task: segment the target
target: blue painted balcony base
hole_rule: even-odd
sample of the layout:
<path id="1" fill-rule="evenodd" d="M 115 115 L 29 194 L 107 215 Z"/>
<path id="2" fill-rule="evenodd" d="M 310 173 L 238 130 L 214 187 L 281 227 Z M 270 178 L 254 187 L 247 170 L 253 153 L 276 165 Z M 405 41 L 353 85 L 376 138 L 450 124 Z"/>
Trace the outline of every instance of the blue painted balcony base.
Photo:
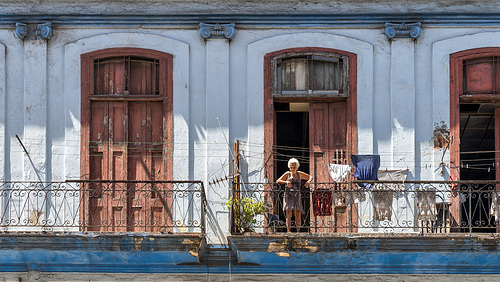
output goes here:
<path id="1" fill-rule="evenodd" d="M 500 237 L 488 235 L 481 236 L 445 235 L 433 236 L 403 235 L 328 235 L 263 235 L 255 234 L 228 237 L 230 248 L 208 248 L 202 235 L 142 235 L 138 234 L 116 235 L 103 234 L 93 235 L 2 234 L 0 238 L 0 272 L 24 272 L 28 271 L 53 272 L 120 273 L 176 273 L 194 274 L 198 273 L 267 274 L 410 274 L 500 274 Z"/>
<path id="2" fill-rule="evenodd" d="M 392 236 L 384 235 L 371 236 L 364 235 L 326 237 L 318 236 L 296 236 L 290 235 L 256 236 L 233 236 L 229 238 L 239 264 L 253 265 L 260 273 L 294 273 L 391 274 L 500 274 L 500 253 L 499 236 L 465 236 L 457 235 L 441 236 L 396 235 Z M 232 269 L 233 273 L 247 271 L 248 266 L 236 267 Z"/>
<path id="3" fill-rule="evenodd" d="M 186 272 L 191 270 L 190 264 L 199 268 L 200 262 L 200 252 L 204 252 L 205 244 L 204 238 L 200 234 L 188 235 L 142 235 L 138 234 L 116 235 L 103 234 L 99 235 L 46 235 L 42 234 L 30 235 L 0 235 L 0 272 L 21 272 L 30 271 L 53 272 L 83 272 L 116 273 L 147 273 Z"/>

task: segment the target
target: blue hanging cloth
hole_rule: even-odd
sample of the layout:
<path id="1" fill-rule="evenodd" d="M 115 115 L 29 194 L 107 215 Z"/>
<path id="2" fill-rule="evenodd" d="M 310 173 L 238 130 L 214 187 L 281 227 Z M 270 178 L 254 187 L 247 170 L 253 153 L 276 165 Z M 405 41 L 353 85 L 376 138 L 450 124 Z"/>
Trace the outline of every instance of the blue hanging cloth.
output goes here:
<path id="1" fill-rule="evenodd" d="M 378 170 L 380 166 L 380 155 L 351 155 L 351 159 L 354 167 L 355 167 L 354 176 L 359 180 L 378 180 L 377 173 L 378 175 Z M 367 189 L 371 189 L 373 186 L 373 184 L 365 183 L 358 183 L 358 185 Z"/>

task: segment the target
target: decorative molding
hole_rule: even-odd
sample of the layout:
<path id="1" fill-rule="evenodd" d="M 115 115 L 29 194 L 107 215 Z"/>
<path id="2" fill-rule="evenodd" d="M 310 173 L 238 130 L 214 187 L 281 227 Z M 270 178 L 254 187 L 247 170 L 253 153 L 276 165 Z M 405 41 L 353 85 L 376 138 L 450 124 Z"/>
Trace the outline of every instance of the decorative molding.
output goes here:
<path id="1" fill-rule="evenodd" d="M 395 23 L 390 23 L 388 22 L 384 25 L 386 26 L 385 31 L 385 33 L 389 40 L 397 38 L 411 38 L 416 39 L 420 36 L 421 32 L 421 24 L 420 22 L 412 23 L 403 23 L 399 24 Z"/>
<path id="2" fill-rule="evenodd" d="M 52 35 L 52 29 L 51 25 L 53 25 L 49 22 L 45 22 L 47 23 L 39 24 L 38 25 L 36 30 L 36 34 L 37 38 L 50 39 Z"/>
<path id="3" fill-rule="evenodd" d="M 17 37 L 22 40 L 27 36 L 28 32 L 28 28 L 27 24 L 19 22 L 16 23 L 16 28 L 15 32 Z"/>
<path id="4" fill-rule="evenodd" d="M 226 24 L 210 24 L 200 23 L 200 28 L 199 32 L 201 37 L 205 40 L 215 38 L 223 38 L 231 40 L 234 38 L 236 32 L 234 23 Z"/>
<path id="5" fill-rule="evenodd" d="M 417 18 L 424 26 L 441 27 L 500 27 L 500 12 L 476 13 L 411 13 L 407 14 L 387 13 L 359 13 L 333 14 L 329 13 L 323 14 L 306 14 L 302 13 L 290 14 L 236 14 L 232 13 L 226 14 L 194 14 L 185 12 L 187 14 L 111 14 L 107 13 L 97 14 L 38 14 L 34 13 L 26 14 L 12 14 L 0 13 L 0 28 L 11 28 L 18 22 L 33 24 L 49 21 L 58 27 L 68 26 L 73 27 L 114 27 L 118 26 L 135 28 L 139 26 L 157 28 L 157 27 L 177 29 L 181 27 L 191 28 L 201 22 L 207 23 L 226 22 L 237 22 L 239 28 L 263 27 L 267 28 L 286 27 L 299 27 L 303 29 L 316 29 L 320 27 L 332 27 L 336 28 L 343 27 L 353 28 L 355 27 L 380 28 L 381 23 L 389 22 L 393 23 L 414 22 Z"/>

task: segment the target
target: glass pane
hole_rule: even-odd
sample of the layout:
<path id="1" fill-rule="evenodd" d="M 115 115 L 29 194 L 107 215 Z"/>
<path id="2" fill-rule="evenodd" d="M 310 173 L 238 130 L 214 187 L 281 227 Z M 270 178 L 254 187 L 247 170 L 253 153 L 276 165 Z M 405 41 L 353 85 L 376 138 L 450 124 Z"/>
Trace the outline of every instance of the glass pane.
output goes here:
<path id="1" fill-rule="evenodd" d="M 307 60 L 304 58 L 291 58 L 293 59 L 283 60 L 281 67 L 281 79 L 282 77 L 281 85 L 282 90 L 286 91 L 287 90 L 308 90 L 307 86 L 308 82 L 307 77 Z"/>
<path id="2" fill-rule="evenodd" d="M 316 94 L 324 94 L 343 93 L 344 77 L 344 68 L 342 59 L 337 57 L 329 57 L 314 55 L 305 55 L 305 56 L 286 58 L 278 61 L 276 72 L 277 82 L 276 93 L 283 94 L 305 94 L 314 95 L 317 90 Z"/>
<path id="3" fill-rule="evenodd" d="M 342 68 L 341 63 L 323 60 L 314 60 L 312 66 L 312 90 L 338 90 L 342 89 Z"/>

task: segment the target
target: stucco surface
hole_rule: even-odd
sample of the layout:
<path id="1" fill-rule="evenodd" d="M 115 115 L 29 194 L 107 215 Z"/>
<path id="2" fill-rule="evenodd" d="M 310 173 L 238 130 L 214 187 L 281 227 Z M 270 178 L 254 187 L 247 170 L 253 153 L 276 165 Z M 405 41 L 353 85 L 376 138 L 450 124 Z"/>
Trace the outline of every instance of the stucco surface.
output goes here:
<path id="1" fill-rule="evenodd" d="M 63 0 L 57 1 L 31 0 L 27 1 L 13 0 L 5 0 L 0 2 L 1 13 L 15 13 L 19 14 L 34 13 L 66 13 L 73 11 L 80 14 L 89 13 L 133 13 L 137 12 L 154 13 L 248 13 L 252 14 L 257 13 L 362 13 L 375 11 L 382 13 L 410 13 L 433 12 L 492 12 L 497 8 L 497 1 L 492 0 L 480 1 L 455 1 L 451 0 L 441 1 L 430 1 L 426 0 L 416 1 L 400 1 L 394 0 L 372 1 L 357 0 L 347 1 L 333 1 L 323 0 L 311 1 L 293 0 L 255 1 L 240 0 L 224 1 L 196 0 L 186 1 L 178 0 L 114 1 L 97 1 L 93 0 L 71 1 Z"/>

